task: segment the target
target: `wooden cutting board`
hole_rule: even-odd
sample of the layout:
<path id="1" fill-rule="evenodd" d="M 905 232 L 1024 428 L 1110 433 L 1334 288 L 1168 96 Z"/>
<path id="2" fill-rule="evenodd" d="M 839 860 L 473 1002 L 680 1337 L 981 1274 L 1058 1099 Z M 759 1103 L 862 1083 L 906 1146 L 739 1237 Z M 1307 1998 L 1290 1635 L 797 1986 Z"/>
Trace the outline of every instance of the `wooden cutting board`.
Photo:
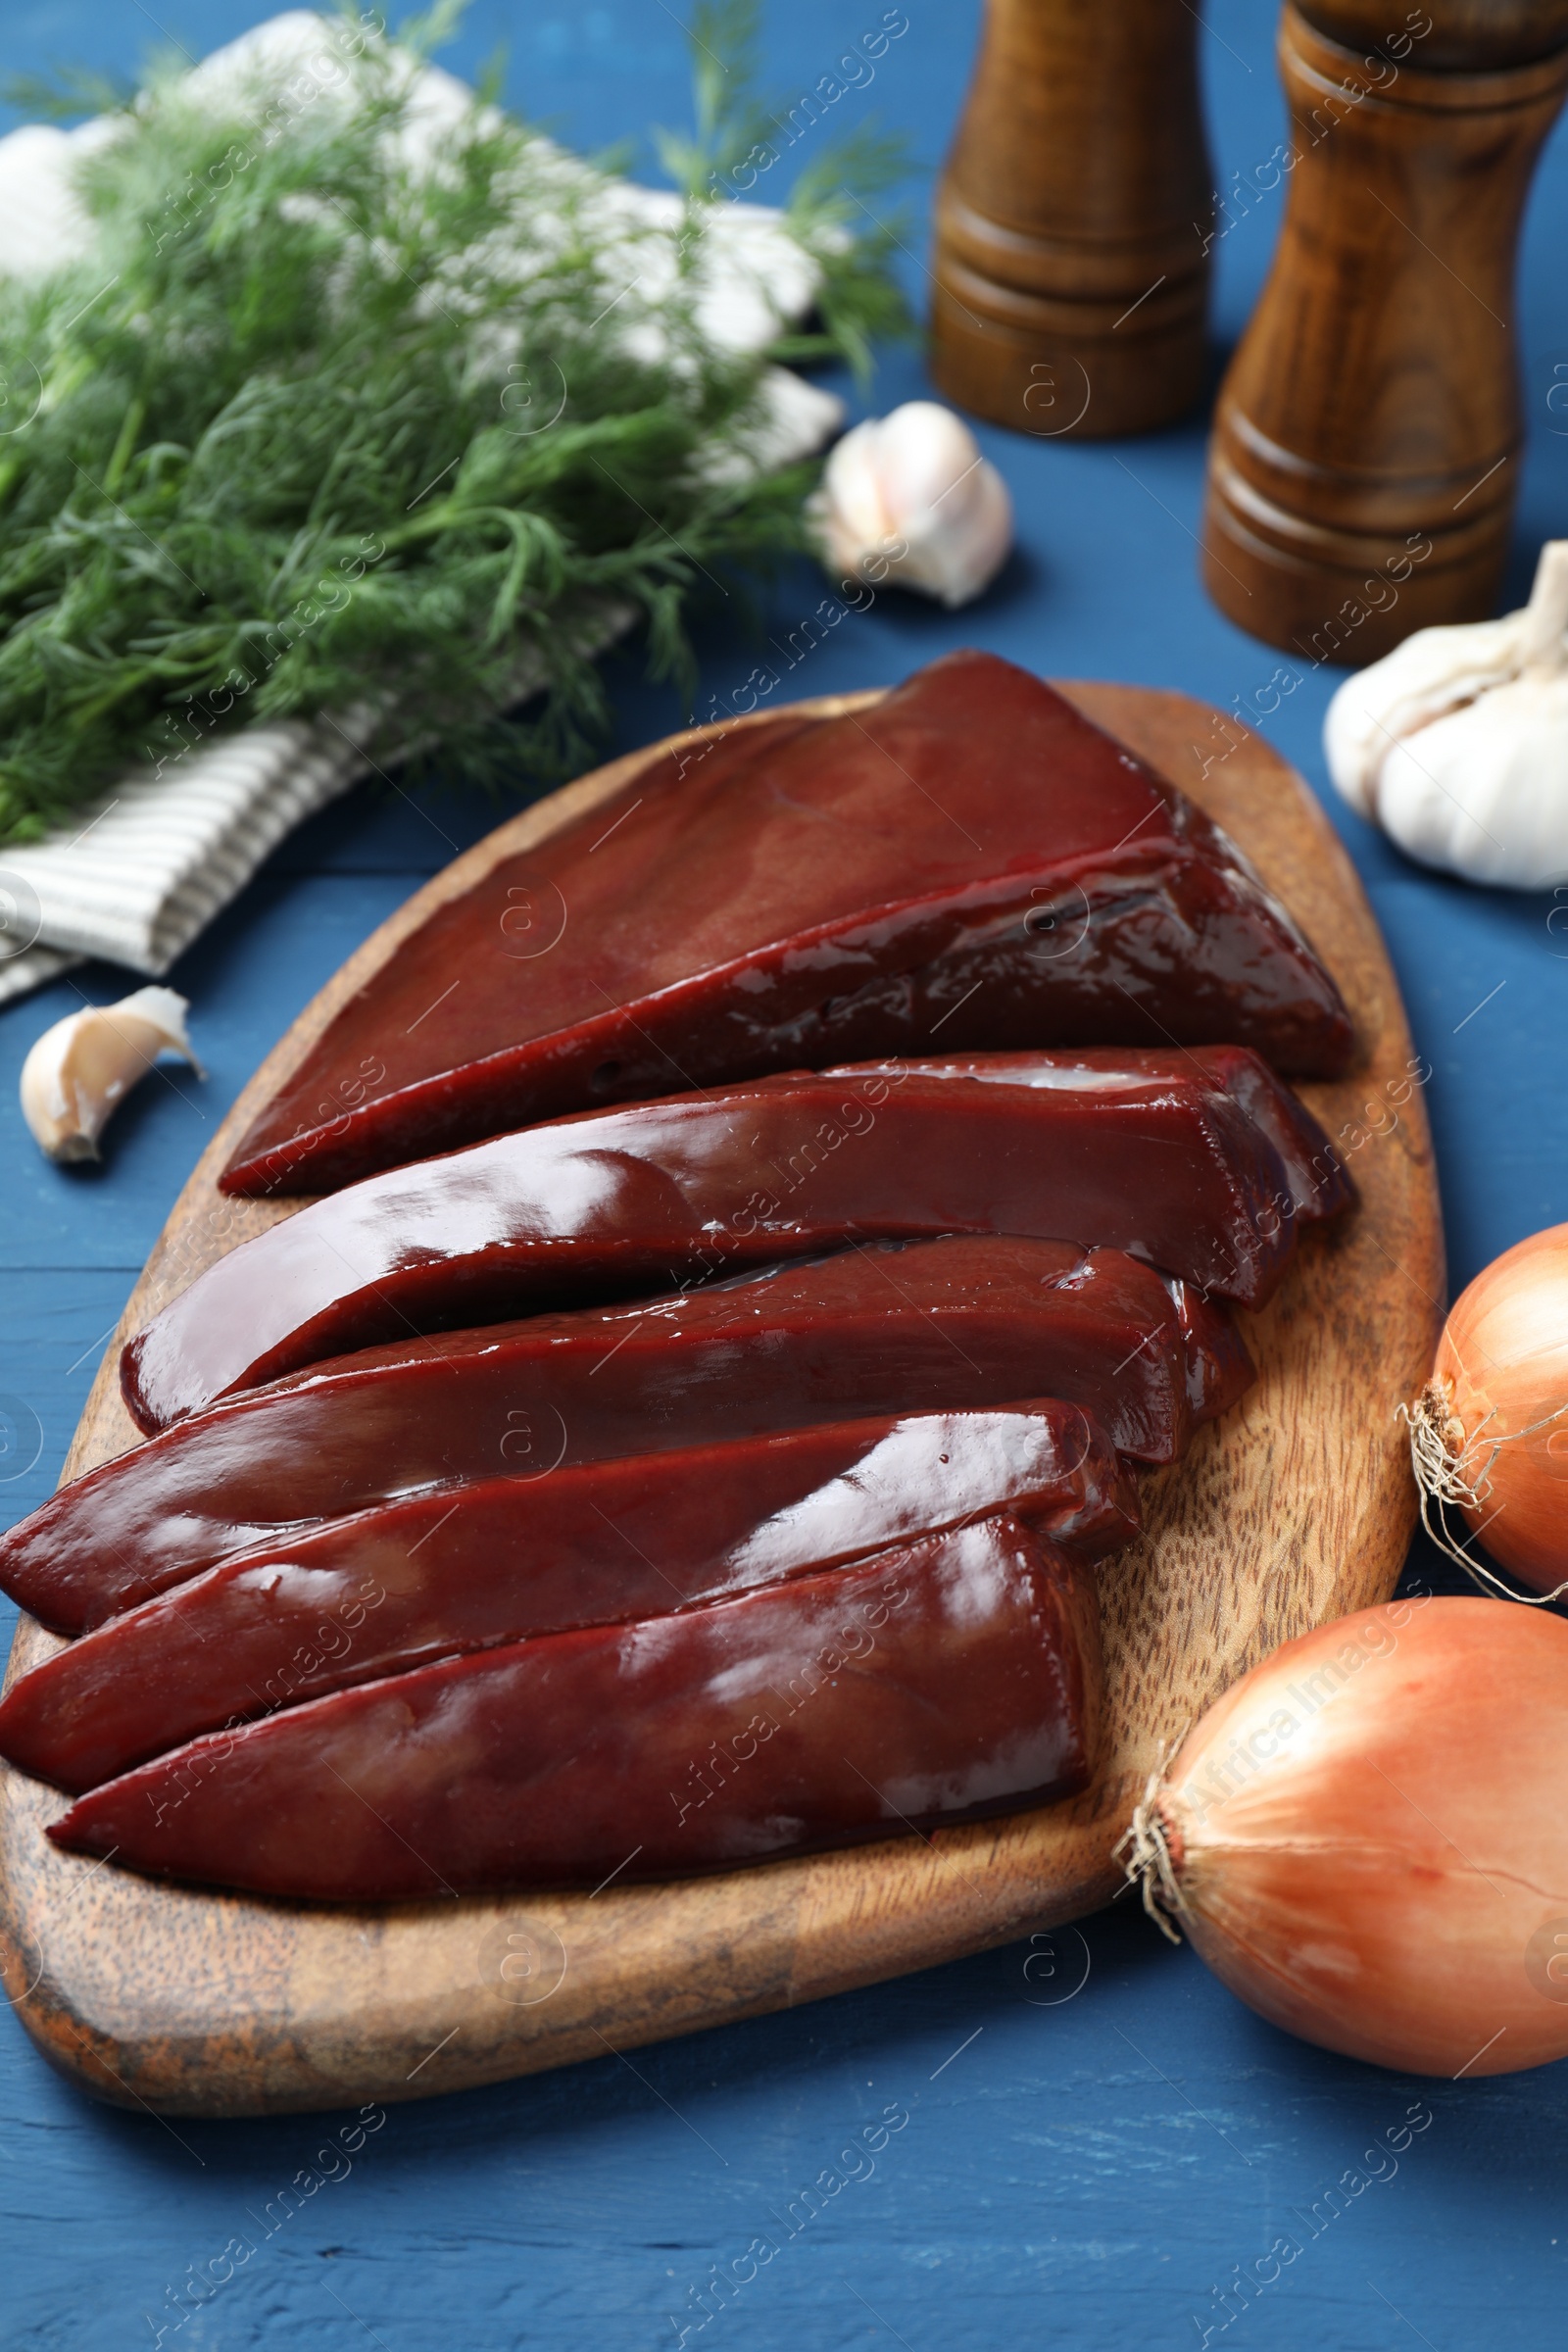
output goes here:
<path id="1" fill-rule="evenodd" d="M 1362 1206 L 1335 1231 L 1307 1231 L 1286 1283 L 1265 1312 L 1242 1319 L 1261 1376 L 1243 1405 L 1200 1433 L 1184 1464 L 1143 1477 L 1148 1534 L 1102 1572 L 1110 1720 L 1101 1777 L 1083 1798 L 1024 1815 L 677 1885 L 375 1908 L 313 1907 L 171 1888 L 57 1851 L 42 1834 L 67 1801 L 39 1784 L 0 1769 L 0 1963 L 18 2015 L 48 2057 L 96 2095 L 173 2114 L 248 2114 L 416 2097 L 539 2070 L 791 2005 L 1016 1938 L 1102 1906 L 1121 1883 L 1111 1852 L 1162 1743 L 1256 1659 L 1315 1623 L 1390 1595 L 1406 1550 L 1416 1507 L 1396 1403 L 1417 1392 L 1430 1366 L 1445 1295 L 1440 1214 L 1427 1121 L 1401 1003 L 1379 933 L 1348 859 L 1306 787 L 1264 742 L 1188 697 L 1101 683 L 1067 687 L 1073 700 L 1193 794 L 1234 835 L 1305 927 L 1344 990 L 1367 1052 L 1355 1078 L 1301 1092 L 1348 1155 Z M 215 1181 L 236 1139 L 344 1001 L 436 904 L 625 784 L 662 746 L 609 764 L 511 821 L 452 864 L 376 932 L 303 1013 L 249 1086 L 194 1171 L 127 1305 L 121 1339 L 233 1245 L 300 1205 L 223 1200 Z M 107 1353 L 65 1466 L 68 1480 L 137 1442 L 117 1391 L 118 1342 Z M 57 1639 L 24 1618 L 11 1655 L 13 1677 L 57 1648 Z M 871 704 L 865 695 L 802 705 L 823 715 Z"/>

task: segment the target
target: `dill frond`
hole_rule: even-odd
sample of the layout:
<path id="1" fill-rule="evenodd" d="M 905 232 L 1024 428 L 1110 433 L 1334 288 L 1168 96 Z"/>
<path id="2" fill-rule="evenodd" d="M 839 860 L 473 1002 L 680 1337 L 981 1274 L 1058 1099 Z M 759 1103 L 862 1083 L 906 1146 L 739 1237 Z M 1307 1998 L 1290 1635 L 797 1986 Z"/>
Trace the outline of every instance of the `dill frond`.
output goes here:
<path id="1" fill-rule="evenodd" d="M 866 147 L 808 176 L 786 219 L 819 270 L 818 332 L 779 335 L 773 353 L 739 357 L 715 343 L 702 317 L 721 203 L 710 198 L 711 156 L 732 154 L 752 122 L 742 72 L 756 19 L 735 7 L 709 10 L 697 29 L 698 118 L 678 236 L 641 221 L 615 183 L 480 96 L 425 152 L 416 151 L 408 61 L 451 30 L 439 6 L 396 46 L 324 22 L 341 74 L 304 103 L 260 82 L 221 120 L 161 68 L 115 114 L 115 135 L 81 166 L 80 190 L 97 231 L 92 258 L 35 283 L 0 282 L 5 421 L 27 420 L 0 437 L 0 841 L 33 838 L 129 763 L 174 761 L 220 726 L 351 710 L 381 751 L 424 741 L 487 779 L 559 774 L 581 762 L 609 719 L 593 633 L 607 605 L 642 614 L 655 672 L 693 684 L 684 612 L 708 579 L 758 569 L 804 543 L 800 508 L 812 467 L 758 472 L 746 463 L 768 358 L 841 356 L 863 367 L 870 341 L 905 325 L 880 231 L 860 232 L 847 187 L 888 172 L 884 152 Z M 546 700 L 518 722 L 498 719 L 524 677 L 542 682 Z"/>

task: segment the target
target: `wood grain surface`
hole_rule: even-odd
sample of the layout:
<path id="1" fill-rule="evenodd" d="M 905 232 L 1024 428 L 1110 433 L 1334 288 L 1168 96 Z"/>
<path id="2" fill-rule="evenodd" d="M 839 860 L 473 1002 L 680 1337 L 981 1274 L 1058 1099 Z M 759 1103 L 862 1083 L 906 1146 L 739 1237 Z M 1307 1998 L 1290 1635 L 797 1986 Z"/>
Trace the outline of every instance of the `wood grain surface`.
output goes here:
<path id="1" fill-rule="evenodd" d="M 172 2114 L 249 2114 L 417 2097 L 535 2071 L 784 2007 L 1007 1941 L 1100 1907 L 1121 1883 L 1110 1852 L 1162 1744 L 1241 1673 L 1289 1636 L 1392 1592 L 1408 1544 L 1415 1504 L 1396 1405 L 1419 1387 L 1431 1362 L 1445 1294 L 1441 1225 L 1428 1128 L 1397 986 L 1352 867 L 1309 792 L 1269 746 L 1224 722 L 1237 746 L 1194 790 L 1292 906 L 1341 983 L 1366 1051 L 1352 1079 L 1300 1091 L 1334 1135 L 1346 1134 L 1362 1206 L 1334 1231 L 1307 1231 L 1286 1283 L 1265 1312 L 1241 1318 L 1261 1376 L 1243 1405 L 1200 1433 L 1184 1464 L 1143 1477 L 1148 1533 L 1102 1571 L 1109 1726 L 1097 1784 L 1079 1800 L 1010 1818 L 665 1886 L 350 1910 L 170 1888 L 56 1850 L 42 1833 L 68 1800 L 0 1768 L 0 1962 L 15 2010 L 48 2058 L 100 2097 Z M 226 1250 L 300 1204 L 222 1200 L 215 1180 L 235 1140 L 336 1009 L 435 904 L 623 785 L 662 746 L 604 767 L 503 826 L 423 888 L 350 959 L 270 1056 L 201 1158 L 126 1308 L 122 1338 Z M 1180 695 L 1099 684 L 1066 687 L 1075 703 L 1190 789 L 1194 744 L 1214 746 L 1213 711 Z M 115 1385 L 118 1346 L 107 1354 L 63 1473 L 67 1481 L 137 1441 Z M 24 1618 L 11 1654 L 13 1678 L 60 1644 Z M 876 701 L 867 694 L 802 706 L 825 714 Z"/>
<path id="2" fill-rule="evenodd" d="M 1278 55 L 1291 112 L 1287 209 L 1269 278 L 1226 376 L 1214 414 L 1204 531 L 1204 584 L 1236 624 L 1289 651 L 1360 664 L 1378 659 L 1419 626 L 1482 619 L 1493 612 L 1507 555 L 1522 434 L 1513 295 L 1521 219 L 1537 157 L 1568 91 L 1568 10 L 1561 0 L 1436 0 L 1403 20 L 1382 0 L 1303 0 L 1283 10 Z"/>
<path id="3" fill-rule="evenodd" d="M 1202 392 L 1213 196 L 1198 77 L 1199 9 L 1176 0 L 989 0 L 973 82 L 936 198 L 930 366 L 938 388 L 960 407 L 1025 433 L 1085 438 L 1148 432 L 1193 407 Z"/>

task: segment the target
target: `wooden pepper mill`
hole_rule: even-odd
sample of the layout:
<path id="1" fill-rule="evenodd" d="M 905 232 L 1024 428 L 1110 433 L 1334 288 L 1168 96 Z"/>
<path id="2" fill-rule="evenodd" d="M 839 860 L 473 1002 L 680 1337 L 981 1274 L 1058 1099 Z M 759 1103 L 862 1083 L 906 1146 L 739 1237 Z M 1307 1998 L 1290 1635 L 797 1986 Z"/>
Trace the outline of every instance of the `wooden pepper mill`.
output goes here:
<path id="1" fill-rule="evenodd" d="M 1104 436 L 1150 430 L 1190 409 L 1202 390 L 1213 197 L 1197 76 L 1198 5 L 1187 0 L 989 0 L 977 71 L 936 201 L 932 370 L 939 388 L 962 409 L 1038 435 Z"/>
<path id="2" fill-rule="evenodd" d="M 1230 617 L 1258 637 L 1315 660 L 1364 664 L 1421 626 L 1485 617 L 1494 607 L 1506 556 L 1521 435 L 1513 326 L 1513 281 L 1519 227 L 1534 164 L 1568 87 L 1568 0 L 1286 0 L 1278 48 L 1292 117 L 1287 209 L 1271 275 L 1220 391 L 1210 451 L 1203 565 L 1208 592 Z"/>

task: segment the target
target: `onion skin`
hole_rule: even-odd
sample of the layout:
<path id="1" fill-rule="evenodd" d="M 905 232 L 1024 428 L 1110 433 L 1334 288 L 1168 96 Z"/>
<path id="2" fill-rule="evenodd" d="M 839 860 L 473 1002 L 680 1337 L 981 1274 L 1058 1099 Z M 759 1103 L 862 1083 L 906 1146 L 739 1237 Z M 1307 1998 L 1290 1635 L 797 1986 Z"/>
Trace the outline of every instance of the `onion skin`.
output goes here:
<path id="1" fill-rule="evenodd" d="M 1164 1906 L 1226 1986 L 1270 2022 L 1318 2045 L 1398 2071 L 1465 2078 L 1524 2069 L 1568 2055 L 1568 1622 L 1484 1598 L 1432 1597 L 1380 1605 L 1315 1629 L 1251 1669 L 1195 1727 L 1139 1821 L 1164 1837 L 1179 1901 Z"/>
<path id="2" fill-rule="evenodd" d="M 1537 1593 L 1547 1593 L 1568 1576 L 1568 1412 L 1544 1428 L 1532 1427 L 1568 1403 L 1568 1224 L 1530 1237 L 1500 1256 L 1468 1286 L 1448 1315 L 1436 1357 L 1433 1386 L 1463 1431 L 1459 1446 L 1473 1446 L 1472 1483 L 1486 1483 L 1480 1503 L 1459 1505 L 1472 1535 L 1480 1534 L 1490 1555 Z M 1507 1440 L 1490 1460 L 1492 1441 Z"/>

